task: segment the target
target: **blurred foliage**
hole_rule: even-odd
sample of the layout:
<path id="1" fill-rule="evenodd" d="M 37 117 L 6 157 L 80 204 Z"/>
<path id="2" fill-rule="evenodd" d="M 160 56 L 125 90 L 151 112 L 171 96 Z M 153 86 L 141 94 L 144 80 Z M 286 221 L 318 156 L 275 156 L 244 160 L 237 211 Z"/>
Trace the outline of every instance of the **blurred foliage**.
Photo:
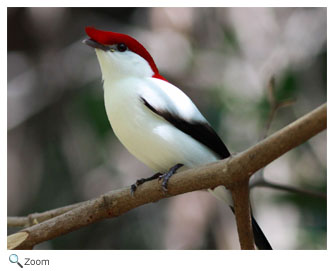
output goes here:
<path id="1" fill-rule="evenodd" d="M 84 89 L 82 89 L 82 93 L 78 94 L 73 100 L 74 102 L 72 110 L 75 111 L 73 114 L 82 115 L 92 127 L 92 129 L 96 131 L 102 141 L 110 132 L 110 125 L 105 111 L 104 104 L 103 96 L 98 96 L 94 93 L 97 89 L 101 88 L 101 84 L 93 84 L 93 86 L 88 86 Z"/>
<path id="2" fill-rule="evenodd" d="M 295 105 L 279 109 L 272 123 L 269 134 L 281 128 L 326 101 L 327 97 L 327 45 L 325 8 L 140 8 L 8 8 L 8 215 L 24 216 L 92 198 L 110 190 L 125 186 L 151 173 L 122 147 L 113 133 L 105 113 L 101 77 L 96 57 L 93 51 L 82 44 L 85 26 L 92 25 L 98 28 L 131 34 L 143 43 L 152 54 L 162 74 L 192 98 L 232 152 L 241 151 L 257 142 L 266 125 L 270 110 L 266 88 L 270 77 L 274 75 L 276 80 L 275 96 L 278 101 L 296 99 Z M 103 221 L 39 245 L 36 249 L 215 249 L 238 248 L 235 225 L 229 221 L 233 215 L 210 195 L 196 192 L 140 207 L 118 218 Z M 325 249 L 327 233 L 327 206 L 324 200 L 300 195 L 254 188 L 254 209 L 259 209 L 265 232 L 275 249 Z M 326 192 L 326 133 L 322 133 L 265 168 L 265 176 L 270 180 L 310 190 Z M 18 229 L 8 229 L 9 234 Z"/>
<path id="3" fill-rule="evenodd" d="M 276 198 L 275 201 L 279 204 L 290 204 L 298 207 L 299 211 L 299 215 L 300 227 L 299 231 L 297 238 L 300 243 L 297 249 L 319 249 L 323 248 L 325 242 L 326 247 L 327 225 L 327 205 L 325 199 L 314 197 L 306 197 L 305 195 L 295 194 L 286 194 Z M 314 191 L 326 193 L 326 187 L 324 186 L 315 188 L 314 186 L 310 186 L 306 184 L 303 188 L 307 188 L 311 191 Z M 326 184 L 326 179 L 321 180 L 311 180 L 315 183 L 320 184 Z"/>

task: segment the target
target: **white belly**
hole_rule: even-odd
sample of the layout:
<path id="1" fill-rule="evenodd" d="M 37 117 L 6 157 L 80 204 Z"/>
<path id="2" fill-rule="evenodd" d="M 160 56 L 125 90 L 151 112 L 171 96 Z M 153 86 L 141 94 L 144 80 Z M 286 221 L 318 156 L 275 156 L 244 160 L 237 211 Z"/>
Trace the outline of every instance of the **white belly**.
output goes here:
<path id="1" fill-rule="evenodd" d="M 164 172 L 177 163 L 181 163 L 188 167 L 194 167 L 198 165 L 212 162 L 218 160 L 217 156 L 206 147 L 188 135 L 179 130 L 165 120 L 155 114 L 143 104 L 140 98 L 140 94 L 133 88 L 138 84 L 129 82 L 123 82 L 119 81 L 111 84 L 105 83 L 105 104 L 108 117 L 115 134 L 125 147 L 138 159 L 155 171 Z"/>

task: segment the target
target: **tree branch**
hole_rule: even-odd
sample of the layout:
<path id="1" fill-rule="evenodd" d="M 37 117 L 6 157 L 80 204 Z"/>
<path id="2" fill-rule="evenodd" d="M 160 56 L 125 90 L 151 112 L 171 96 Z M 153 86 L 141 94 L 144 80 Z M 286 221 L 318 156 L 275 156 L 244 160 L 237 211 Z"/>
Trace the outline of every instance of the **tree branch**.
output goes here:
<path id="1" fill-rule="evenodd" d="M 8 237 L 12 242 L 7 244 L 9 249 L 28 249 L 39 243 L 46 241 L 88 225 L 102 219 L 115 217 L 144 204 L 157 201 L 161 199 L 192 191 L 211 188 L 221 185 L 225 186 L 233 191 L 238 191 L 236 187 L 242 186 L 249 177 L 257 171 L 285 153 L 295 147 L 301 144 L 327 127 L 327 105 L 324 104 L 311 112 L 243 152 L 235 156 L 224 160 L 181 172 L 173 176 L 170 181 L 167 194 L 162 191 L 161 186 L 157 181 L 146 183 L 139 187 L 134 196 L 131 196 L 129 187 L 109 192 L 95 199 L 85 202 L 78 207 L 58 216 L 38 224 L 25 229 Z M 242 196 L 234 192 L 234 197 L 235 205 L 243 206 L 242 201 Z M 241 218 L 240 211 L 237 215 L 237 221 L 241 219 L 249 220 L 249 214 Z M 248 240 L 243 240 L 244 236 L 239 236 L 241 244 L 248 244 Z M 18 241 L 16 235 L 20 238 Z"/>
<path id="2" fill-rule="evenodd" d="M 249 193 L 248 178 L 244 182 L 237 186 L 233 186 L 231 190 L 234 204 L 234 209 L 237 225 L 239 240 L 241 249 L 248 250 L 255 250 L 254 243 L 254 238 L 252 228 L 250 210 L 249 197 Z"/>

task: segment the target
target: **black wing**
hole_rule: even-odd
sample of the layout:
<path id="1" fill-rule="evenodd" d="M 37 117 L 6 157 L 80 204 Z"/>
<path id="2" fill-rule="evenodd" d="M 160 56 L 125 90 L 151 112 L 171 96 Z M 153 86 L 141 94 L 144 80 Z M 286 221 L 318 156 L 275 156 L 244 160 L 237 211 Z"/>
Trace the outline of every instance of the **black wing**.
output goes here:
<path id="1" fill-rule="evenodd" d="M 212 151 L 220 156 L 221 159 L 228 158 L 230 154 L 227 148 L 223 142 L 217 134 L 209 124 L 204 122 L 196 121 L 191 122 L 187 121 L 172 113 L 168 111 L 159 110 L 155 108 L 150 104 L 142 96 L 141 99 L 145 106 L 153 112 L 163 118 L 177 128 L 183 132 L 187 134 L 207 147 Z"/>

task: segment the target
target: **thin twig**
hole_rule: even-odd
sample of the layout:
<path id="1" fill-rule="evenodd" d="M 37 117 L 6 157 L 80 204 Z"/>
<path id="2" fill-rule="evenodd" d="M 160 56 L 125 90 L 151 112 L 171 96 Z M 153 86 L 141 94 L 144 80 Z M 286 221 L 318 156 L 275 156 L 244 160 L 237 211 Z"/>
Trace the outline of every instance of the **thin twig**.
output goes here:
<path id="1" fill-rule="evenodd" d="M 279 109 L 285 107 L 293 105 L 295 103 L 295 99 L 291 99 L 280 101 L 276 99 L 275 92 L 276 88 L 275 83 L 275 78 L 276 77 L 272 76 L 268 84 L 267 91 L 268 101 L 270 105 L 270 111 L 268 119 L 266 123 L 265 128 L 261 137 L 261 140 L 265 139 L 268 136 L 269 130 L 276 114 Z"/>
<path id="2" fill-rule="evenodd" d="M 266 124 L 259 141 L 264 139 L 268 136 L 270 128 L 278 110 L 283 107 L 289 106 L 295 103 L 295 100 L 292 99 L 283 101 L 278 101 L 275 95 L 276 87 L 275 81 L 275 77 L 273 76 L 272 76 L 269 81 L 267 87 L 267 95 L 268 101 L 270 105 L 270 112 Z M 263 168 L 257 172 L 254 176 L 256 180 L 262 180 L 264 177 L 264 168 Z"/>
<path id="3" fill-rule="evenodd" d="M 327 199 L 327 194 L 325 193 L 318 192 L 300 188 L 294 187 L 287 185 L 280 184 L 276 183 L 270 182 L 264 179 L 260 179 L 262 180 L 256 180 L 255 182 L 250 185 L 250 189 L 257 187 L 263 187 L 272 188 L 284 191 L 301 194 L 309 196 L 314 197 L 325 199 Z"/>
<path id="4" fill-rule="evenodd" d="M 27 216 L 19 217 L 8 217 L 7 220 L 7 227 L 29 227 L 50 219 L 60 215 L 80 206 L 80 205 L 84 203 L 80 202 L 82 203 L 77 203 L 62 207 L 54 209 L 40 213 L 33 213 Z"/>

